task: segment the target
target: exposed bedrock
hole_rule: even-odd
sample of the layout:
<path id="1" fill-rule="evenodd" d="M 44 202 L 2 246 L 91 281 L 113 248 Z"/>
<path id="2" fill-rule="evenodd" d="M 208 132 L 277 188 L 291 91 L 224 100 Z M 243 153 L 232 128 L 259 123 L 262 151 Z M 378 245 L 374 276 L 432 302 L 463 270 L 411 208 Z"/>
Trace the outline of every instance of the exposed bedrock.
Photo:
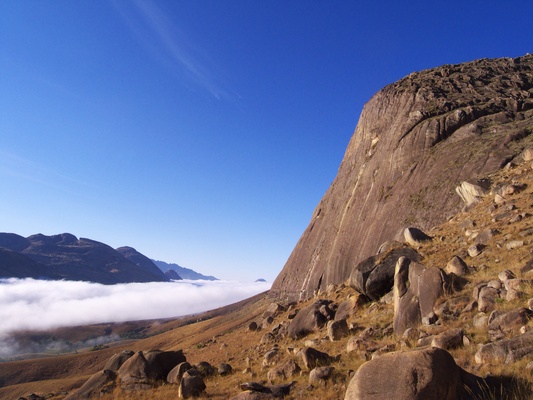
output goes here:
<path id="1" fill-rule="evenodd" d="M 464 203 L 454 190 L 464 181 L 472 181 L 503 166 L 533 140 L 533 54 L 518 58 L 484 59 L 457 65 L 448 65 L 412 74 L 380 90 L 365 106 L 335 179 L 314 211 L 310 222 L 271 289 L 272 296 L 293 300 L 308 298 L 331 283 L 338 284 L 347 281 L 353 267 L 363 260 L 377 253 L 380 245 L 387 241 L 401 240 L 404 228 L 414 225 L 426 231 L 460 210 Z"/>

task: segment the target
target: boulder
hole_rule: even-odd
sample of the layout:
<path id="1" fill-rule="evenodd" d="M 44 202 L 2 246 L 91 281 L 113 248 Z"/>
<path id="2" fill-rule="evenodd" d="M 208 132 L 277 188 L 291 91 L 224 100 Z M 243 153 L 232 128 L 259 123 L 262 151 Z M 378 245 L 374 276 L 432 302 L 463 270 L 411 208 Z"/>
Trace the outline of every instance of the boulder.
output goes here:
<path id="1" fill-rule="evenodd" d="M 194 368 L 197 369 L 204 378 L 212 376 L 216 373 L 216 369 L 208 362 L 206 361 L 202 361 L 194 365 Z"/>
<path id="2" fill-rule="evenodd" d="M 344 302 L 340 303 L 335 314 L 335 320 L 347 319 L 355 314 L 358 309 L 365 303 L 369 300 L 362 294 L 351 296 L 346 300 Z"/>
<path id="3" fill-rule="evenodd" d="M 186 358 L 181 350 L 175 351 L 148 350 L 144 355 L 148 364 L 150 378 L 154 380 L 166 380 L 169 373 L 176 365 L 186 361 Z"/>
<path id="4" fill-rule="evenodd" d="M 82 400 L 96 398 L 113 391 L 116 387 L 115 383 L 116 373 L 110 369 L 105 369 L 94 374 L 77 390 L 73 393 L 65 398 L 65 400 Z"/>
<path id="5" fill-rule="evenodd" d="M 277 316 L 281 312 L 285 311 L 285 307 L 275 302 L 272 302 L 263 313 L 263 318 L 273 317 Z"/>
<path id="6" fill-rule="evenodd" d="M 497 364 L 514 362 L 533 354 L 533 331 L 529 331 L 510 339 L 501 340 L 481 346 L 475 355 L 475 360 L 477 364 Z"/>
<path id="7" fill-rule="evenodd" d="M 191 369 L 192 367 L 190 363 L 186 362 L 181 362 L 183 363 L 180 363 L 169 372 L 167 376 L 167 381 L 168 383 L 172 383 L 179 384 L 180 383 L 183 376 L 186 371 Z"/>
<path id="8" fill-rule="evenodd" d="M 198 376 L 184 376 L 181 381 L 179 388 L 178 395 L 181 398 L 187 399 L 200 396 L 204 392 L 206 388 L 205 382 L 202 377 L 197 375 Z"/>
<path id="9" fill-rule="evenodd" d="M 248 382 L 240 384 L 240 387 L 244 392 L 232 398 L 235 400 L 247 400 L 251 399 L 256 400 L 283 398 L 284 396 L 289 395 L 294 382 L 286 384 L 274 385 L 270 386 L 266 386 L 256 382 Z"/>
<path id="10" fill-rule="evenodd" d="M 412 248 L 396 242 L 389 246 L 388 251 L 372 256 L 361 262 L 352 270 L 348 282 L 351 287 L 368 298 L 375 301 L 391 291 L 394 281 L 394 271 L 397 260 L 403 256 L 415 261 L 420 260 L 420 255 Z"/>
<path id="11" fill-rule="evenodd" d="M 463 346 L 463 341 L 464 331 L 461 329 L 456 328 L 452 329 L 448 329 L 433 337 L 431 344 L 432 347 L 440 348 L 445 350 L 454 349 Z"/>
<path id="12" fill-rule="evenodd" d="M 405 257 L 400 257 L 397 262 L 394 280 L 394 314 L 393 321 L 394 333 L 401 336 L 407 328 L 419 326 L 424 318 L 428 318 L 433 312 L 433 308 L 437 299 L 443 295 L 446 279 L 443 271 L 437 268 L 426 268 L 422 265 L 412 261 Z"/>
<path id="13" fill-rule="evenodd" d="M 485 183 L 487 182 L 479 181 L 473 182 L 463 181 L 460 186 L 456 187 L 456 192 L 467 207 L 472 205 L 478 202 L 481 198 L 487 194 L 490 187 Z"/>
<path id="14" fill-rule="evenodd" d="M 296 339 L 303 337 L 325 326 L 328 320 L 334 318 L 334 311 L 329 307 L 332 301 L 326 300 L 319 300 L 299 311 L 297 315 L 292 319 L 288 327 L 288 334 L 291 338 Z"/>
<path id="15" fill-rule="evenodd" d="M 139 351 L 125 361 L 119 369 L 117 373 L 118 380 L 124 389 L 143 389 L 150 388 L 152 384 L 150 366 L 142 351 Z"/>
<path id="16" fill-rule="evenodd" d="M 262 364 L 264 367 L 271 366 L 275 365 L 280 359 L 280 353 L 279 348 L 275 347 L 274 348 L 266 352 L 264 356 L 263 355 L 263 360 Z"/>
<path id="17" fill-rule="evenodd" d="M 229 375 L 233 372 L 233 369 L 231 365 L 226 363 L 221 363 L 218 368 L 218 373 L 220 376 L 224 376 Z"/>
<path id="18" fill-rule="evenodd" d="M 416 247 L 422 243 L 428 241 L 432 240 L 432 238 L 426 234 L 421 230 L 417 228 L 411 227 L 409 227 L 404 230 L 404 239 L 406 243 L 414 247 Z"/>
<path id="19" fill-rule="evenodd" d="M 528 162 L 533 161 L 533 148 L 529 148 L 529 147 L 525 149 L 524 149 L 522 153 L 522 157 L 524 161 Z"/>
<path id="20" fill-rule="evenodd" d="M 452 273 L 458 276 L 462 276 L 468 274 L 469 270 L 468 266 L 467 265 L 460 257 L 456 256 L 454 256 L 447 264 L 445 268 L 445 272 L 448 274 Z"/>
<path id="21" fill-rule="evenodd" d="M 277 398 L 271 393 L 267 393 L 254 391 L 250 390 L 246 390 L 231 398 L 231 400 L 274 400 Z"/>
<path id="22" fill-rule="evenodd" d="M 104 366 L 103 370 L 109 370 L 117 372 L 121 365 L 128 359 L 133 355 L 135 354 L 133 351 L 129 350 L 125 350 L 119 353 L 116 353 L 108 360 Z"/>
<path id="23" fill-rule="evenodd" d="M 299 356 L 301 359 L 303 364 L 306 369 L 311 370 L 318 366 L 327 366 L 333 362 L 335 358 L 324 352 L 322 352 L 311 347 L 306 347 L 299 352 Z"/>
<path id="24" fill-rule="evenodd" d="M 509 311 L 493 311 L 489 316 L 487 329 L 490 337 L 493 339 L 500 339 L 511 333 L 518 333 L 520 329 L 523 325 L 527 324 L 533 315 L 531 310 L 524 308 L 519 308 Z"/>
<path id="25" fill-rule="evenodd" d="M 349 330 L 348 325 L 345 319 L 340 320 L 329 321 L 327 324 L 327 335 L 331 341 L 337 341 L 349 334 Z"/>
<path id="26" fill-rule="evenodd" d="M 497 298 L 499 298 L 499 290 L 489 286 L 485 286 L 479 290 L 478 305 L 478 310 L 481 312 L 488 313 L 494 310 Z"/>
<path id="27" fill-rule="evenodd" d="M 316 385 L 325 386 L 327 382 L 331 377 L 335 368 L 331 366 L 327 366 L 325 367 L 317 367 L 311 370 L 309 376 L 309 384 Z"/>
<path id="28" fill-rule="evenodd" d="M 284 363 L 269 370 L 267 374 L 267 377 L 270 383 L 274 383 L 280 381 L 285 381 L 300 373 L 301 369 L 300 367 L 294 360 L 290 359 Z"/>
<path id="29" fill-rule="evenodd" d="M 459 400 L 462 389 L 461 373 L 453 358 L 447 351 L 436 348 L 425 348 L 389 353 L 367 362 L 358 369 L 350 382 L 344 398 L 346 400 L 382 400 L 386 399 L 407 400 Z"/>

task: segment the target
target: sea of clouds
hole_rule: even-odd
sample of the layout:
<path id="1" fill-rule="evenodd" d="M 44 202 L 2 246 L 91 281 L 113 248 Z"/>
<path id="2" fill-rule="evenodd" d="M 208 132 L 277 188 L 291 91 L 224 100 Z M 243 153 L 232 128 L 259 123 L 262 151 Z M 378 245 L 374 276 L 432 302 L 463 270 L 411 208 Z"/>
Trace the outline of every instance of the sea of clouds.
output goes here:
<path id="1" fill-rule="evenodd" d="M 8 278 L 0 280 L 0 355 L 13 354 L 13 344 L 9 333 L 22 330 L 43 330 L 60 327 L 109 322 L 119 322 L 148 319 L 168 318 L 188 315 L 210 310 L 242 300 L 270 289 L 271 283 L 263 282 L 205 281 L 194 281 L 188 280 L 168 282 L 137 283 L 108 285 L 86 282 L 64 281 L 52 281 Z"/>

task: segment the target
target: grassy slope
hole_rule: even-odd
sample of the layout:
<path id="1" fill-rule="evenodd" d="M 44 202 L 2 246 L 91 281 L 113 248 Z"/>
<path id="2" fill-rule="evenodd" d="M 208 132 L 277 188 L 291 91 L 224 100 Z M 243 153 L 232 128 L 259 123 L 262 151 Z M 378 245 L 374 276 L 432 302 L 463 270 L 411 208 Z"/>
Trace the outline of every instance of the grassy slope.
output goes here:
<path id="1" fill-rule="evenodd" d="M 145 339 L 94 352 L 36 360 L 0 364 L 0 377 L 8 386 L 0 388 L 0 398 L 13 399 L 31 393 L 50 393 L 52 399 L 62 399 L 65 392 L 79 385 L 93 372 L 99 370 L 107 358 L 121 349 L 144 350 L 157 348 L 165 350 L 183 349 L 190 363 L 207 361 L 216 366 L 222 362 L 229 362 L 236 372 L 229 377 L 215 377 L 207 379 L 206 399 L 227 399 L 239 393 L 239 384 L 246 381 L 266 381 L 268 368 L 262 367 L 262 357 L 274 344 L 260 344 L 261 338 L 270 328 L 250 333 L 246 328 L 251 321 L 260 322 L 262 313 L 270 301 L 264 294 L 241 303 L 205 314 L 200 322 L 189 320 L 170 321 L 157 326 L 157 330 L 169 330 Z M 447 297 L 471 296 L 475 283 L 497 278 L 499 271 L 510 269 L 519 277 L 529 279 L 528 275 L 521 275 L 520 270 L 533 256 L 533 234 L 522 236 L 521 232 L 533 227 L 533 215 L 529 215 L 517 222 L 509 222 L 509 218 L 520 213 L 533 214 L 533 172 L 529 164 L 523 163 L 517 167 L 502 170 L 490 177 L 494 182 L 517 183 L 525 187 L 522 191 L 509 196 L 505 203 L 492 210 L 494 195 L 488 196 L 468 212 L 461 212 L 448 222 L 428 232 L 435 239 L 419 247 L 425 266 L 443 268 L 454 255 L 462 256 L 472 270 L 463 289 Z M 489 342 L 486 330 L 473 328 L 472 321 L 477 309 L 442 322 L 441 326 L 421 327 L 428 333 L 436 333 L 450 327 L 462 327 L 472 342 L 470 346 L 451 351 L 458 364 L 476 375 L 510 376 L 523 379 L 526 384 L 531 384 L 531 374 L 525 369 L 528 359 L 507 365 L 478 365 L 473 361 L 478 345 Z M 348 338 L 335 342 L 324 340 L 326 331 L 322 330 L 305 338 L 320 341 L 315 347 L 332 355 L 342 354 L 340 361 L 335 363 L 334 381 L 326 388 L 308 389 L 307 372 L 295 378 L 296 384 L 289 399 L 342 399 L 351 372 L 365 361 L 363 357 L 345 353 Z M 376 302 L 365 305 L 348 321 L 358 328 L 357 334 L 371 326 L 377 333 L 391 325 L 393 313 L 392 303 Z M 106 399 L 164 399 L 177 395 L 177 386 L 163 385 L 151 391 L 126 393 L 118 390 Z M 474 258 L 467 257 L 466 250 L 472 242 L 465 234 L 467 229 L 475 233 L 487 229 L 497 229 L 499 233 L 489 242 L 482 254 Z M 533 297 L 533 285 L 527 284 L 522 287 L 523 297 L 512 302 L 500 301 L 497 305 L 498 309 L 511 309 L 527 306 L 527 300 Z M 339 303 L 355 292 L 351 288 L 341 286 L 330 292 L 319 294 L 320 298 L 329 298 Z M 398 350 L 403 347 L 393 334 L 377 334 L 371 338 L 381 346 L 390 345 L 390 350 Z M 296 358 L 287 349 L 295 347 L 303 347 L 304 340 L 295 341 L 283 337 L 277 343 L 283 351 L 283 359 Z M 509 251 L 504 245 L 512 240 L 523 240 L 525 245 Z M 287 322 L 288 311 L 276 317 L 272 327 Z M 496 216 L 507 211 L 510 217 L 498 220 Z M 523 391 L 512 398 L 525 398 L 530 395 Z M 39 381 L 15 384 L 37 378 L 42 377 Z M 301 308 L 315 300 L 310 300 L 297 306 Z M 251 372 L 242 373 L 249 365 Z M 533 329 L 533 321 L 527 327 Z"/>

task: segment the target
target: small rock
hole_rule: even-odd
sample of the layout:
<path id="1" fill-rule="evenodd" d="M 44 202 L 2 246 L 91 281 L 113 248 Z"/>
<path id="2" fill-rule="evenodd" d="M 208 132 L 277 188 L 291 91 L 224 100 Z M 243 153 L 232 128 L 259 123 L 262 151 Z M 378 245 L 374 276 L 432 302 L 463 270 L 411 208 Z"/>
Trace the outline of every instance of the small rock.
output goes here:
<path id="1" fill-rule="evenodd" d="M 507 280 L 516 278 L 515 277 L 515 275 L 512 271 L 508 270 L 504 270 L 506 271 L 501 271 L 498 275 L 498 277 L 500 281 L 505 283 Z"/>
<path id="2" fill-rule="evenodd" d="M 470 246 L 467 251 L 469 256 L 473 258 L 481 254 L 482 250 L 482 248 L 479 244 L 475 244 L 471 246 Z"/>
<path id="3" fill-rule="evenodd" d="M 464 261 L 459 257 L 458 256 L 454 256 L 447 264 L 445 268 L 445 272 L 449 274 L 453 273 L 454 274 L 458 276 L 460 276 L 464 275 L 468 273 L 468 267 Z"/>
<path id="4" fill-rule="evenodd" d="M 506 242 L 506 246 L 507 250 L 510 250 L 518 248 L 523 246 L 524 245 L 524 241 L 520 240 L 514 240 L 507 243 Z"/>

